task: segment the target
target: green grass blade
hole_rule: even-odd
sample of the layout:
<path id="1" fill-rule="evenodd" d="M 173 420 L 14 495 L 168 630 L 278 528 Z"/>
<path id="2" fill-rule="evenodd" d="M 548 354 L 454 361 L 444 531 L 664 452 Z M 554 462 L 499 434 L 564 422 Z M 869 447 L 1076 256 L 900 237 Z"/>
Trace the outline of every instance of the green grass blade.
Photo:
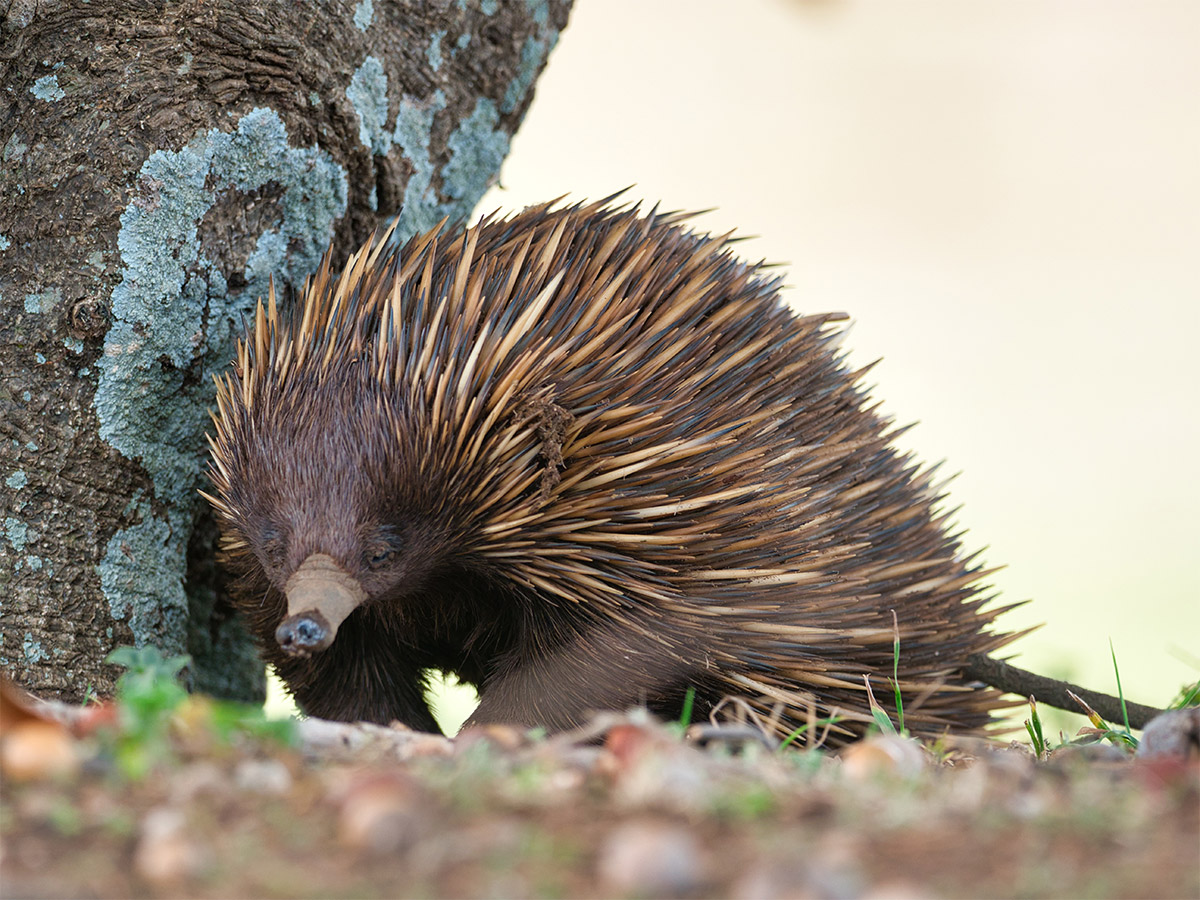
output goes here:
<path id="1" fill-rule="evenodd" d="M 1115 648 L 1110 637 L 1110 651 L 1115 672 L 1118 694 L 1118 698 L 1120 702 L 1126 735 L 1130 733 L 1129 719 L 1119 673 L 1119 669 L 1115 654 Z"/>
<path id="2" fill-rule="evenodd" d="M 1026 719 L 1024 725 L 1029 735 L 1036 756 L 1040 759 L 1043 754 L 1043 746 L 1030 720 Z"/>
<path id="3" fill-rule="evenodd" d="M 895 611 L 892 609 L 894 634 L 893 651 L 893 686 L 899 733 L 904 733 L 904 715 L 902 695 L 899 687 L 898 668 L 900 649 L 898 622 Z"/>
<path id="4" fill-rule="evenodd" d="M 1044 758 L 1048 749 L 1034 696 L 1029 696 L 1029 703 L 1031 712 L 1030 719 L 1025 721 L 1026 728 L 1029 733 L 1036 756 L 1040 759 Z"/>
<path id="5" fill-rule="evenodd" d="M 695 687 L 688 687 L 683 703 L 680 715 L 679 723 L 682 729 L 686 729 L 690 725 L 694 707 L 695 691 Z"/>

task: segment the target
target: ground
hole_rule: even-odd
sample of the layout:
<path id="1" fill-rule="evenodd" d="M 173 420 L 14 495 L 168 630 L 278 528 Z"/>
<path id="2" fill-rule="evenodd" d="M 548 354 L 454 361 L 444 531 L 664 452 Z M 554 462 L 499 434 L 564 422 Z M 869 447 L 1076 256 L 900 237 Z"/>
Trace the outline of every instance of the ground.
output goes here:
<path id="1" fill-rule="evenodd" d="M 69 730 L 23 713 L 4 715 L 1 892 L 6 897 L 893 897 L 1200 897 L 1200 758 L 1178 756 L 1136 758 L 1106 745 L 1063 748 L 1040 760 L 1024 745 L 949 742 L 929 748 L 895 735 L 880 735 L 840 753 L 770 748 L 735 730 L 727 739 L 633 715 L 602 718 L 580 734 L 547 737 L 500 728 L 469 732 L 455 740 L 394 729 L 342 726 L 316 721 L 281 726 L 200 698 L 154 697 L 139 708 L 104 706 L 73 716 Z"/>

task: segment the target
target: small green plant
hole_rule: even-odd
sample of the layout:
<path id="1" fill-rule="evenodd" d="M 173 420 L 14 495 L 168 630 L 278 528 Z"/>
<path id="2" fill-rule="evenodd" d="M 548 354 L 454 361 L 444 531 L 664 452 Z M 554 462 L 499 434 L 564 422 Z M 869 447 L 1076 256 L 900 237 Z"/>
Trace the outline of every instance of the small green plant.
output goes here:
<path id="1" fill-rule="evenodd" d="M 1176 696 L 1168 706 L 1169 709 L 1181 709 L 1190 707 L 1200 705 L 1200 680 L 1189 685 L 1184 685 Z"/>
<path id="2" fill-rule="evenodd" d="M 204 740 L 226 745 L 242 734 L 287 745 L 294 744 L 297 735 L 292 719 L 268 719 L 260 707 L 190 695 L 178 680 L 179 673 L 189 665 L 190 657 L 183 655 L 167 657 L 154 646 L 137 648 L 125 646 L 113 651 L 105 661 L 126 668 L 116 684 L 117 729 L 112 738 L 112 752 L 119 770 L 129 779 L 142 778 L 158 765 L 169 763 L 176 757 L 171 732 L 191 730 Z"/>
<path id="3" fill-rule="evenodd" d="M 905 735 L 903 699 L 898 676 L 898 668 L 900 652 L 900 644 L 897 614 L 892 609 L 894 639 L 893 644 L 893 676 L 889 680 L 892 686 L 896 713 L 896 723 L 892 722 L 886 711 L 879 705 L 874 696 L 868 676 L 864 675 L 869 705 L 874 725 L 880 733 L 887 735 Z"/>
<path id="4" fill-rule="evenodd" d="M 117 766 L 128 779 L 140 779 L 157 765 L 174 758 L 168 733 L 169 717 L 187 697 L 187 691 L 177 682 L 177 675 L 191 662 L 187 655 L 165 657 L 158 648 L 151 646 L 136 648 L 127 646 L 118 648 L 108 655 L 106 662 L 126 668 L 116 684 L 118 728 L 112 749 Z"/>
<path id="5" fill-rule="evenodd" d="M 1129 723 L 1126 705 L 1114 648 L 1110 639 L 1110 651 L 1116 679 L 1118 699 L 1121 707 L 1123 722 L 1123 728 L 1118 729 L 1111 726 L 1088 704 L 1074 693 L 1068 692 L 1083 709 L 1092 726 L 1091 730 L 1084 729 L 1084 733 L 1088 733 L 1100 739 L 1108 741 L 1121 749 L 1131 752 L 1137 748 L 1139 741 L 1132 733 Z"/>
<path id="6" fill-rule="evenodd" d="M 187 696 L 187 692 L 177 681 L 178 674 L 191 663 L 188 655 L 165 657 L 157 647 L 147 646 L 139 648 L 124 646 L 111 651 L 105 662 L 124 667 L 126 671 L 119 677 L 116 687 L 120 708 L 126 716 L 125 727 L 135 729 L 150 729 L 177 708 Z"/>
<path id="7" fill-rule="evenodd" d="M 893 673 L 892 682 L 894 694 L 894 699 L 897 716 L 897 729 L 900 734 L 905 734 L 903 703 L 898 676 L 898 667 L 900 652 L 900 640 L 897 613 L 892 609 L 894 639 L 893 646 Z"/>
<path id="8" fill-rule="evenodd" d="M 116 681 L 116 695 L 120 698 L 121 706 L 140 720 L 148 722 L 160 719 L 184 702 L 187 692 L 176 679 L 193 659 L 184 653 L 178 656 L 164 656 L 158 647 L 117 647 L 105 661 L 126 669 Z"/>
<path id="9" fill-rule="evenodd" d="M 1073 692 L 1068 691 L 1068 695 L 1077 703 L 1091 724 L 1090 728 L 1083 728 L 1073 740 L 1062 739 L 1059 746 L 1068 746 L 1092 743 L 1098 740 L 1105 740 L 1127 752 L 1135 751 L 1139 743 L 1129 724 L 1128 713 L 1114 647 L 1110 640 L 1110 650 L 1117 686 L 1117 694 L 1124 722 L 1123 727 L 1115 728 L 1104 720 L 1087 702 Z M 1032 695 L 1029 699 L 1032 716 L 1024 723 L 1036 755 L 1044 759 L 1053 749 L 1044 737 L 1035 701 Z"/>
<path id="10" fill-rule="evenodd" d="M 874 696 L 868 676 L 864 675 L 864 680 L 868 696 L 868 701 L 874 726 L 879 732 L 885 735 L 895 735 L 900 733 L 886 712 L 878 703 Z"/>
<path id="11" fill-rule="evenodd" d="M 1034 696 L 1028 697 L 1030 709 L 1030 718 L 1025 720 L 1024 724 L 1029 734 L 1035 755 L 1039 759 L 1044 759 L 1048 754 L 1050 748 L 1044 736 L 1042 725 Z"/>

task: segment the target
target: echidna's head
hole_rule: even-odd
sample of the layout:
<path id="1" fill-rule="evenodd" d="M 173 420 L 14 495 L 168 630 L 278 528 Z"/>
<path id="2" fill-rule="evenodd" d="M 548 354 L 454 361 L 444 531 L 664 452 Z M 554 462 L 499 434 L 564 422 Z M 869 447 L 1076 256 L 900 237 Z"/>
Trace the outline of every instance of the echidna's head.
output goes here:
<path id="1" fill-rule="evenodd" d="M 346 370 L 330 370 L 324 378 L 279 382 L 247 404 L 224 399 L 212 475 L 219 496 L 212 498 L 222 519 L 224 548 L 232 565 L 260 591 L 276 590 L 287 598 L 287 613 L 275 631 L 275 639 L 288 655 L 305 656 L 328 648 L 343 620 L 363 602 L 401 604 L 406 596 L 418 593 L 449 552 L 444 516 L 436 515 L 406 462 L 404 409 L 380 396 L 379 385 L 356 365 Z"/>
<path id="2" fill-rule="evenodd" d="M 414 357 L 396 353 L 401 287 L 408 274 L 393 256 L 389 265 L 376 265 L 386 243 L 387 236 L 352 256 L 340 276 L 331 277 L 329 253 L 288 315 L 280 315 L 273 289 L 238 348 L 235 368 L 218 380 L 210 477 L 215 490 L 208 498 L 216 510 L 225 562 L 243 579 L 243 596 L 263 598 L 256 608 L 244 609 L 262 640 L 273 636 L 286 655 L 305 657 L 330 647 L 343 620 L 362 604 L 385 604 L 401 612 L 406 599 L 421 595 L 431 579 L 453 565 L 451 555 L 464 555 L 464 525 L 451 498 L 464 492 L 432 449 L 428 421 L 439 420 L 423 397 L 406 389 L 397 371 Z M 427 266 L 420 296 L 428 299 L 433 252 L 421 257 Z M 280 594 L 287 600 L 281 616 Z"/>

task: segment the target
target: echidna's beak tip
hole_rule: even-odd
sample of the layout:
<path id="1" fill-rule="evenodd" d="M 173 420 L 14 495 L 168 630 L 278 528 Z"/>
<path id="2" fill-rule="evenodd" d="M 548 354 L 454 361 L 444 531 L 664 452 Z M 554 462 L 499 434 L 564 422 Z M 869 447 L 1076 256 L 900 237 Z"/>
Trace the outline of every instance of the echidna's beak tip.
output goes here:
<path id="1" fill-rule="evenodd" d="M 275 632 L 275 638 L 280 647 L 287 655 L 300 658 L 306 658 L 329 647 L 333 642 L 336 631 L 319 611 L 313 610 L 294 616 L 290 616 L 281 623 Z"/>

